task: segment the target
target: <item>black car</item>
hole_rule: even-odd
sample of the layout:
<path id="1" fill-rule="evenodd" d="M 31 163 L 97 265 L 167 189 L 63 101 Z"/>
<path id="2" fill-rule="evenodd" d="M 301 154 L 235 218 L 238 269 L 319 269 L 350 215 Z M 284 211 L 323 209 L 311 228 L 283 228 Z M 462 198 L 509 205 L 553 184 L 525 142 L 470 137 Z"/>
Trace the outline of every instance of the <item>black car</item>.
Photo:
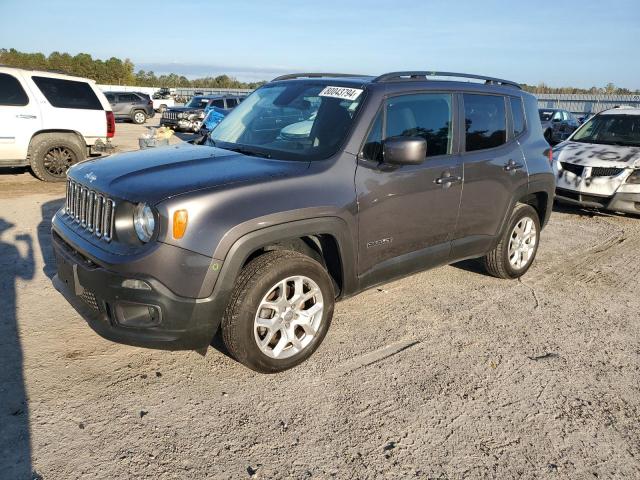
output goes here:
<path id="1" fill-rule="evenodd" d="M 236 107 L 246 97 L 238 95 L 198 95 L 193 97 L 185 106 L 168 108 L 163 114 L 160 122 L 160 126 L 166 126 L 176 130 L 197 132 L 199 131 L 208 108 L 215 107 L 225 110 L 230 110 Z"/>
<path id="2" fill-rule="evenodd" d="M 115 119 L 126 120 L 130 120 L 137 124 L 144 124 L 148 118 L 154 117 L 155 113 L 152 100 L 148 95 L 137 92 L 106 92 L 105 95 L 111 106 Z"/>
<path id="3" fill-rule="evenodd" d="M 542 108 L 538 110 L 545 138 L 549 144 L 553 145 L 561 142 L 565 140 L 577 129 L 580 124 L 578 120 L 572 113 L 562 109 L 549 108 L 549 109 Z"/>

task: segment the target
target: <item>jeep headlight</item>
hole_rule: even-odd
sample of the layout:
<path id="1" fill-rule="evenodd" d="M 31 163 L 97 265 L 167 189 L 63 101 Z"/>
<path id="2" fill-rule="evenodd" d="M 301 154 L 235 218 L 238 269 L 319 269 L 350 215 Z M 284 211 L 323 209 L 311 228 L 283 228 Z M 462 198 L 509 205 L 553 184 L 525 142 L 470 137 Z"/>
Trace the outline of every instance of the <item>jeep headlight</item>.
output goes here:
<path id="1" fill-rule="evenodd" d="M 178 113 L 177 117 L 178 119 L 182 119 L 185 118 L 185 114 L 183 113 Z"/>
<path id="2" fill-rule="evenodd" d="M 137 235 L 140 240 L 145 243 L 151 239 L 155 229 L 155 218 L 152 209 L 147 204 L 141 203 L 136 206 L 134 212 L 134 227 Z"/>

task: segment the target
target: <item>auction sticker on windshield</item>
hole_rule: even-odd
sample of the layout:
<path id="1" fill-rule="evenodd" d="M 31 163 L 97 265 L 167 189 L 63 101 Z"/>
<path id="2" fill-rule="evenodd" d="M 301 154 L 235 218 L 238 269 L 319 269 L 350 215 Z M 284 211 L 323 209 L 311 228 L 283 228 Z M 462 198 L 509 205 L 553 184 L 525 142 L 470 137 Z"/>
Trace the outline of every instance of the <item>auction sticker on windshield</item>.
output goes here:
<path id="1" fill-rule="evenodd" d="M 347 100 L 356 100 L 363 90 L 354 88 L 331 86 L 326 86 L 319 94 L 320 97 L 329 97 L 342 99 Z"/>

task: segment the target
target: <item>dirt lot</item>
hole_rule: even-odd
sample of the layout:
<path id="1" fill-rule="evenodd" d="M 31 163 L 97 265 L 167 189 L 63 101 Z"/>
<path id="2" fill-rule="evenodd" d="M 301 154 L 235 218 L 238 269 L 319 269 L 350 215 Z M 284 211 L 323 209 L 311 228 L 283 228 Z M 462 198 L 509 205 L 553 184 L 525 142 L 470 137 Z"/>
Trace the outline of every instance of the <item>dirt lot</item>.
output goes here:
<path id="1" fill-rule="evenodd" d="M 61 203 L 64 188 L 40 183 L 25 171 L 0 174 L 0 459 L 1 479 L 227 478 L 640 478 L 640 298 L 637 293 L 640 243 L 640 219 L 565 209 L 556 211 L 543 234 L 537 261 L 522 281 L 497 280 L 479 273 L 471 263 L 440 268 L 374 289 L 337 305 L 334 322 L 324 343 L 309 361 L 294 370 L 272 376 L 254 374 L 212 347 L 204 358 L 194 352 L 161 352 L 113 344 L 98 337 L 52 287 L 50 279 L 55 270 L 49 238 L 50 218 Z M 122 149 L 136 140 L 140 127 L 118 124 Z"/>

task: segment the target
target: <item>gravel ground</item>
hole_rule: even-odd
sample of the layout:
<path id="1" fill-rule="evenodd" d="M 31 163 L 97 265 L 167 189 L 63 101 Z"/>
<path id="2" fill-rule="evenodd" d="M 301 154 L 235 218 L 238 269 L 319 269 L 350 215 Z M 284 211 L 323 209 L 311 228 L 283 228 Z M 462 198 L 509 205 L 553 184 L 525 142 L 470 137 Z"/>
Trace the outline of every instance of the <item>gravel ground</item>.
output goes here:
<path id="1" fill-rule="evenodd" d="M 638 294 L 640 219 L 558 208 L 543 233 L 537 261 L 522 281 L 503 281 L 483 275 L 472 262 L 437 269 L 385 285 L 338 304 L 333 324 L 322 346 L 303 366 L 271 377 L 251 372 L 225 355 L 217 344 L 204 357 L 194 352 L 154 351 L 113 344 L 97 336 L 53 288 L 49 278 L 55 270 L 49 236 L 50 218 L 62 202 L 63 187 L 40 183 L 24 170 L 0 174 L 0 307 L 0 477 L 9 479 L 224 478 L 640 478 L 640 298 Z M 122 149 L 144 128 L 119 123 L 117 141 Z"/>

